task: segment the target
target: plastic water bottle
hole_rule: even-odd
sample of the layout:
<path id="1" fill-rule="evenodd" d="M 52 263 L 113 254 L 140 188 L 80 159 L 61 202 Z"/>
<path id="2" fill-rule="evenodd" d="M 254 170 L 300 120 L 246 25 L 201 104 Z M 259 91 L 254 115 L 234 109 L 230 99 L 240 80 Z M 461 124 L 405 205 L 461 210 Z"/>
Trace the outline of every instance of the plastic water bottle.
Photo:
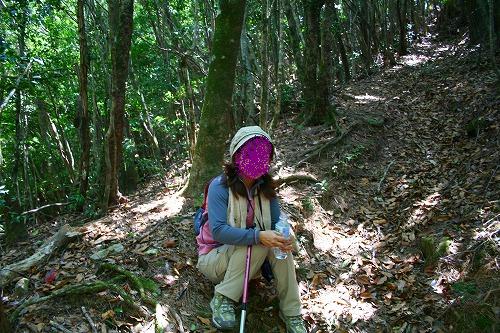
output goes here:
<path id="1" fill-rule="evenodd" d="M 290 226 L 288 221 L 288 217 L 286 214 L 282 213 L 281 212 L 278 223 L 276 224 L 275 229 L 278 232 L 284 237 L 288 239 L 290 235 Z M 280 248 L 276 247 L 275 249 L 274 247 L 274 254 L 277 259 L 286 259 L 287 257 L 287 252 L 282 251 Z"/>

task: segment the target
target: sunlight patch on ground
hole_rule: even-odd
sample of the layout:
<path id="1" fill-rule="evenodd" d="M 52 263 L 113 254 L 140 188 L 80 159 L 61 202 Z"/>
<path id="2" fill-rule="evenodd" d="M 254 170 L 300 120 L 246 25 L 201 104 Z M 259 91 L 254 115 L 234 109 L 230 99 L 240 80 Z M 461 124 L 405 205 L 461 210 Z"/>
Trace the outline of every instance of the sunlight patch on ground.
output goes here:
<path id="1" fill-rule="evenodd" d="M 354 256 L 358 254 L 359 253 L 364 240 L 363 238 L 357 235 L 353 235 L 349 237 L 344 237 L 337 240 L 336 239 L 335 246 L 339 252 L 343 253 L 346 253 L 352 256 Z M 331 246 L 333 247 L 333 243 Z"/>
<path id="2" fill-rule="evenodd" d="M 385 100 L 385 98 L 371 95 L 367 94 L 363 95 L 361 95 L 355 96 L 354 97 L 356 100 L 356 104 L 364 104 L 375 101 L 381 101 Z"/>
<path id="3" fill-rule="evenodd" d="M 153 200 L 141 205 L 138 205 L 136 208 L 132 209 L 132 212 L 141 214 L 148 213 L 150 214 L 159 211 L 163 212 L 162 216 L 169 215 L 169 216 L 174 215 L 180 212 L 182 208 L 185 199 L 177 194 L 172 195 L 164 196 L 157 200 Z M 153 217 L 151 214 L 150 216 L 152 219 Z"/>
<path id="4" fill-rule="evenodd" d="M 426 197 L 426 199 L 415 203 L 413 207 L 417 207 L 412 213 L 405 226 L 404 225 L 405 229 L 413 228 L 415 226 L 423 222 L 429 216 L 429 212 L 433 209 L 440 203 L 441 199 L 441 194 L 438 192 L 436 192 Z"/>
<path id="5" fill-rule="evenodd" d="M 410 55 L 402 57 L 402 61 L 405 65 L 410 66 L 416 66 L 420 64 L 424 63 L 429 60 L 429 57 L 421 55 L 411 54 L 413 55 Z"/>
<path id="6" fill-rule="evenodd" d="M 338 325 L 339 319 L 344 318 L 350 321 L 351 323 L 355 323 L 360 320 L 366 321 L 371 319 L 375 315 L 377 308 L 372 304 L 368 302 L 360 301 L 352 297 L 348 288 L 342 283 L 340 283 L 335 286 L 330 286 L 317 292 L 317 297 L 312 299 L 312 306 L 310 309 L 313 314 L 322 316 L 330 327 Z"/>

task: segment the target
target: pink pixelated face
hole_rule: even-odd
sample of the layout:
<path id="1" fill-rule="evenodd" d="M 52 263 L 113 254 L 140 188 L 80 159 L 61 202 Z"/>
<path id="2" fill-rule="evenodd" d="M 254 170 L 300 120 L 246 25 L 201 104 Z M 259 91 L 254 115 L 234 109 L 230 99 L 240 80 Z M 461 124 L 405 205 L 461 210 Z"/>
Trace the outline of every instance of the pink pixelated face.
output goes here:
<path id="1" fill-rule="evenodd" d="M 273 146 L 272 145 L 267 138 L 261 136 L 255 137 L 249 140 L 234 153 L 234 163 L 239 173 L 245 177 L 251 179 L 256 179 L 269 172 L 270 165 Z"/>

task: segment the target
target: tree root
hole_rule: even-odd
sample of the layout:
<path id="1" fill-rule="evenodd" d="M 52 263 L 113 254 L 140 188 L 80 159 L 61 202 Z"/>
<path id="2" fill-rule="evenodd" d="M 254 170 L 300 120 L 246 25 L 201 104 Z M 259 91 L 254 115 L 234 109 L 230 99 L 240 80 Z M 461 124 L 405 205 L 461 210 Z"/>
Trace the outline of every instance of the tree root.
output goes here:
<path id="1" fill-rule="evenodd" d="M 50 300 L 54 298 L 65 296 L 88 294 L 93 294 L 101 292 L 108 289 L 113 291 L 120 295 L 126 304 L 141 313 L 144 311 L 140 307 L 135 304 L 133 298 L 129 295 L 128 295 L 124 289 L 116 284 L 119 281 L 123 279 L 121 276 L 113 278 L 109 281 L 100 281 L 100 280 L 89 283 L 85 283 L 76 285 L 70 285 L 54 291 L 49 295 L 41 297 L 34 296 L 24 302 L 14 311 L 10 317 L 10 321 L 14 323 L 22 312 L 24 310 L 29 306 Z"/>
<path id="2" fill-rule="evenodd" d="M 128 279 L 131 283 L 134 289 L 140 292 L 139 293 L 141 300 L 148 304 L 153 308 L 156 308 L 157 301 L 153 299 L 146 295 L 145 290 L 153 291 L 151 292 L 155 293 L 159 293 L 159 289 L 156 285 L 152 280 L 142 278 L 126 270 L 119 266 L 108 263 L 104 263 L 100 266 L 99 270 L 106 270 L 113 271 Z"/>
<path id="3" fill-rule="evenodd" d="M 134 300 L 119 284 L 125 280 L 129 281 L 134 289 L 136 289 L 139 293 L 141 300 L 153 309 L 157 306 L 157 301 L 147 295 L 146 290 L 150 291 L 154 293 L 159 293 L 159 288 L 152 280 L 146 279 L 136 275 L 118 266 L 107 263 L 103 263 L 100 267 L 98 271 L 107 270 L 119 274 L 107 281 L 100 280 L 92 282 L 67 286 L 57 290 L 46 296 L 40 297 L 32 297 L 17 307 L 10 317 L 10 321 L 14 323 L 25 309 L 32 305 L 50 300 L 54 298 L 65 296 L 76 296 L 86 294 L 95 294 L 106 290 L 110 290 L 118 294 L 128 306 L 139 313 L 144 314 L 144 310 L 136 304 Z"/>
<path id="4" fill-rule="evenodd" d="M 294 181 L 308 181 L 317 183 L 319 180 L 315 177 L 313 175 L 305 174 L 294 174 L 279 178 L 274 181 L 276 186 L 279 186 L 283 184 L 290 183 Z"/>

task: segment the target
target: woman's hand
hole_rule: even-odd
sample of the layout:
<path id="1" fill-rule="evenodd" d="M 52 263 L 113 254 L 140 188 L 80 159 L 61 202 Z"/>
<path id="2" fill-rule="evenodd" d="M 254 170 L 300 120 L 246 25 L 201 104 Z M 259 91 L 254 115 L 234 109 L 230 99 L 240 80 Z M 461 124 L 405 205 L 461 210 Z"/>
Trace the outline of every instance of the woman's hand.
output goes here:
<path id="1" fill-rule="evenodd" d="M 292 251 L 292 243 L 291 239 L 286 239 L 279 233 L 273 230 L 259 231 L 259 236 L 260 244 L 264 246 L 269 248 L 278 247 L 283 251 Z"/>

